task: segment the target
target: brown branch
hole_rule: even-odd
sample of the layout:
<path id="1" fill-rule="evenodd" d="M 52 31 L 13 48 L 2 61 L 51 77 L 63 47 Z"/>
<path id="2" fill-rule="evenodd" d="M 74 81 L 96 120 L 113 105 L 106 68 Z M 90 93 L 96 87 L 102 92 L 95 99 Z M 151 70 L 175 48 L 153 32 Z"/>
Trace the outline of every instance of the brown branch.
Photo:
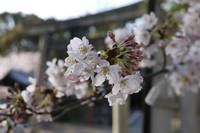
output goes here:
<path id="1" fill-rule="evenodd" d="M 47 114 L 51 114 L 51 112 L 38 112 L 35 110 L 30 108 L 26 108 L 27 110 L 36 115 L 42 115 Z"/>
<path id="2" fill-rule="evenodd" d="M 68 112 L 80 107 L 86 105 L 91 102 L 93 102 L 102 98 L 102 91 L 98 92 L 96 92 L 92 95 L 84 99 L 81 99 L 83 100 L 77 102 L 72 105 L 66 105 L 58 109 L 53 110 L 49 112 L 39 112 L 35 110 L 30 108 L 26 108 L 27 110 L 36 115 L 43 115 L 56 113 L 60 111 L 61 111 L 61 114 L 57 114 L 59 115 L 54 118 L 55 120 L 59 118 Z"/>
<path id="3" fill-rule="evenodd" d="M 69 108 L 65 108 L 61 113 L 54 117 L 53 118 L 54 121 L 58 119 L 64 115 L 68 112 L 69 112 L 73 110 L 86 105 L 97 100 L 99 98 L 94 97 L 90 97 L 92 98 L 85 100 L 78 104 L 75 104 Z"/>
<path id="4" fill-rule="evenodd" d="M 26 108 L 27 110 L 36 115 L 43 115 L 55 113 L 64 109 L 65 110 L 69 110 L 70 111 L 74 109 L 76 107 L 82 106 L 86 104 L 87 103 L 91 102 L 95 99 L 94 95 L 93 97 L 90 97 L 86 99 L 84 99 L 80 102 L 74 104 L 70 106 L 71 105 L 66 105 L 61 107 L 60 109 L 56 109 L 49 112 L 48 111 L 44 112 L 46 111 L 42 112 L 44 111 L 40 112 L 39 112 L 35 110 L 30 108 Z"/>
<path id="5" fill-rule="evenodd" d="M 162 70 L 166 69 L 167 61 L 167 56 L 165 50 L 165 48 L 161 48 L 162 55 L 163 57 L 163 61 Z"/>

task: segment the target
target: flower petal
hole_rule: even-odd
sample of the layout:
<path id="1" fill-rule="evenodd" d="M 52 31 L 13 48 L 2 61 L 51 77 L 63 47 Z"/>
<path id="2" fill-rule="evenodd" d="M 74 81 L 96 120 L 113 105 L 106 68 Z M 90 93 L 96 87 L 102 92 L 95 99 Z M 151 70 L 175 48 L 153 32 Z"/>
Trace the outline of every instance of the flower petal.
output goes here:
<path id="1" fill-rule="evenodd" d="M 105 81 L 106 77 L 105 76 L 101 74 L 97 74 L 95 77 L 94 82 L 95 86 L 101 86 L 104 81 Z"/>

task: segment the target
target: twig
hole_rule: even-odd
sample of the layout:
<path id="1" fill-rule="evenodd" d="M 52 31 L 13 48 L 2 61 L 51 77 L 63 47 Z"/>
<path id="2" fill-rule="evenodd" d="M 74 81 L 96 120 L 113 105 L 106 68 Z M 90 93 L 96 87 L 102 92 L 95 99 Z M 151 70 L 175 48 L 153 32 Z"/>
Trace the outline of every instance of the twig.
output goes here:
<path id="1" fill-rule="evenodd" d="M 166 53 L 164 48 L 161 48 L 162 55 L 163 57 L 163 61 L 162 70 L 166 69 L 167 62 L 167 58 Z"/>
<path id="2" fill-rule="evenodd" d="M 26 108 L 27 110 L 34 114 L 38 115 L 51 114 L 51 112 L 38 112 L 30 108 Z"/>
<path id="3" fill-rule="evenodd" d="M 102 91 L 98 92 L 96 92 L 91 96 L 90 96 L 84 99 L 81 100 L 83 101 L 78 101 L 78 104 L 77 102 L 72 105 L 66 105 L 64 106 L 58 110 L 58 109 L 53 110 L 50 112 L 39 112 L 35 110 L 30 108 L 25 108 L 34 114 L 39 115 L 43 115 L 57 113 L 58 111 L 62 111 L 61 114 L 57 114 L 59 115 L 55 117 L 59 117 L 57 118 L 53 118 L 56 119 L 57 119 L 67 113 L 68 112 L 77 108 L 85 105 L 91 102 L 96 101 L 96 100 L 101 98 L 102 96 Z"/>
<path id="4" fill-rule="evenodd" d="M 68 112 L 83 106 L 89 104 L 89 103 L 94 101 L 98 99 L 94 97 L 90 98 L 92 99 L 87 99 L 87 100 L 80 102 L 82 103 L 76 104 L 74 105 L 69 108 L 64 109 L 61 113 L 54 117 L 53 116 L 53 121 L 57 120 L 58 119 L 64 115 Z"/>

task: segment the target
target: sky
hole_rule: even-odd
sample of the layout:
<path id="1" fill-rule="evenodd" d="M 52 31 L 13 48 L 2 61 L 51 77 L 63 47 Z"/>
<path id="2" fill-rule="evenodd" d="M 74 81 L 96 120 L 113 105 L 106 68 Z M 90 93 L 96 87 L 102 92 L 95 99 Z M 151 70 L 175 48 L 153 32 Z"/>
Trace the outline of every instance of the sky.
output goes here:
<path id="1" fill-rule="evenodd" d="M 25 14 L 35 14 L 40 17 L 45 19 L 49 18 L 53 18 L 57 19 L 62 20 L 70 18 L 74 18 L 88 14 L 93 14 L 98 12 L 112 9 L 120 7 L 131 4 L 140 0 L 0 0 L 0 13 L 7 12 L 15 13 L 17 12 L 21 12 Z"/>

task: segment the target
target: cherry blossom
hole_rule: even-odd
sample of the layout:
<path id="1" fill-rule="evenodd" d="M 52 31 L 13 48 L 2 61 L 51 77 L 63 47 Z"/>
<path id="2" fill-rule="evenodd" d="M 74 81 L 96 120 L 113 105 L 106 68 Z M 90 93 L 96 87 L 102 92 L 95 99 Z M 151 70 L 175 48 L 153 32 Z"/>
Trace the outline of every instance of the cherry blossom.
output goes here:
<path id="1" fill-rule="evenodd" d="M 23 99 L 26 103 L 26 104 L 31 105 L 32 99 L 32 93 L 26 90 L 25 90 L 21 92 L 21 95 Z"/>
<path id="2" fill-rule="evenodd" d="M 83 37 L 82 40 L 76 37 L 74 38 L 70 41 L 70 43 L 67 47 L 68 51 L 67 52 L 68 54 L 78 58 L 84 58 L 88 52 L 92 49 L 92 47 L 89 43 L 89 41 L 85 38 L 87 37 Z"/>
<path id="3" fill-rule="evenodd" d="M 84 83 L 80 83 L 75 86 L 75 94 L 78 99 L 80 99 L 86 97 L 88 94 L 87 95 L 89 86 L 87 82 L 82 82 Z"/>
<path id="4" fill-rule="evenodd" d="M 127 98 L 129 94 L 137 93 L 142 89 L 141 84 L 143 82 L 143 78 L 141 76 L 139 72 L 135 72 L 137 73 L 133 75 L 127 75 L 129 76 L 122 77 L 115 82 L 113 88 L 112 87 L 112 92 L 106 95 L 105 97 L 108 98 L 109 104 L 111 107 L 114 104 L 123 104 L 125 103 Z"/>
<path id="5" fill-rule="evenodd" d="M 112 49 L 113 45 L 117 42 L 119 43 L 123 43 L 127 38 L 128 40 L 128 37 L 132 35 L 132 33 L 129 29 L 128 31 L 128 28 L 119 28 L 117 29 L 116 29 L 112 31 L 115 36 L 114 40 L 109 37 L 111 36 L 107 36 L 105 39 L 105 43 L 107 44 L 108 48 Z"/>
<path id="6" fill-rule="evenodd" d="M 8 122 L 5 120 L 4 120 L 0 122 L 0 126 L 1 132 L 6 132 L 8 129 Z"/>
<path id="7" fill-rule="evenodd" d="M 105 96 L 107 98 L 108 98 L 109 105 L 112 106 L 118 104 L 122 105 L 126 103 L 125 102 L 128 96 L 129 95 L 125 94 L 118 92 L 120 93 L 114 94 L 110 93 Z"/>
<path id="8" fill-rule="evenodd" d="M 191 6 L 186 13 L 183 18 L 183 28 L 186 34 L 199 37 L 200 33 L 200 28 L 197 27 L 200 27 L 200 4 L 196 4 L 192 6 Z"/>
<path id="9" fill-rule="evenodd" d="M 149 31 L 143 29 L 137 28 L 136 27 L 134 31 L 136 42 L 143 44 L 146 46 L 150 43 L 151 35 Z"/>
<path id="10" fill-rule="evenodd" d="M 200 62 L 200 40 L 196 40 L 192 46 L 190 48 L 188 53 L 185 58 L 186 61 L 199 62 Z"/>
<path id="11" fill-rule="evenodd" d="M 24 103 L 25 101 L 27 105 L 31 106 L 32 101 L 32 97 L 34 94 L 37 88 L 37 87 L 36 83 L 37 85 L 36 79 L 30 77 L 29 79 L 30 83 L 29 87 L 28 85 L 25 91 L 24 89 L 21 93 L 22 99 L 23 97 Z"/>
<path id="12" fill-rule="evenodd" d="M 136 19 L 135 23 L 136 27 L 141 29 L 148 30 L 152 29 L 157 23 L 158 19 L 157 18 L 153 12 L 149 13 L 151 14 L 145 14 L 141 17 Z"/>
<path id="13" fill-rule="evenodd" d="M 66 80 L 64 76 L 64 70 L 65 72 L 64 65 L 64 61 L 60 60 L 57 61 L 57 59 L 54 59 L 50 62 L 51 61 L 47 62 L 48 69 L 47 67 L 46 73 L 48 76 L 48 80 L 51 84 L 57 91 L 57 93 L 56 91 L 58 97 L 64 96 L 65 89 L 66 91 L 67 89 L 67 84 Z"/>
<path id="14" fill-rule="evenodd" d="M 98 86 L 102 85 L 103 82 L 107 79 L 108 79 L 110 84 L 113 84 L 118 78 L 119 80 L 119 76 L 120 68 L 118 65 L 110 65 L 109 62 L 108 62 L 104 60 L 103 60 L 100 65 L 98 69 L 97 67 L 97 75 L 95 77 L 95 85 Z"/>
<path id="15" fill-rule="evenodd" d="M 166 50 L 166 54 L 171 56 L 174 63 L 176 64 L 177 63 L 181 63 L 179 62 L 183 61 L 185 55 L 188 51 L 190 43 L 191 43 L 190 40 L 185 37 L 174 37 L 172 40 L 167 46 L 165 50 Z"/>
<path id="16" fill-rule="evenodd" d="M 0 86 L 0 101 L 2 99 L 6 99 L 6 98 L 11 96 L 11 93 L 9 91 L 9 87 L 7 86 Z"/>
<path id="17" fill-rule="evenodd" d="M 137 72 L 133 75 L 129 75 L 124 77 L 122 77 L 117 81 L 115 82 L 113 87 L 112 89 L 112 93 L 115 94 L 119 93 L 120 92 L 126 94 L 131 94 L 136 93 L 140 91 L 142 87 L 141 86 L 142 81 L 143 83 L 143 79 L 139 72 Z"/>

